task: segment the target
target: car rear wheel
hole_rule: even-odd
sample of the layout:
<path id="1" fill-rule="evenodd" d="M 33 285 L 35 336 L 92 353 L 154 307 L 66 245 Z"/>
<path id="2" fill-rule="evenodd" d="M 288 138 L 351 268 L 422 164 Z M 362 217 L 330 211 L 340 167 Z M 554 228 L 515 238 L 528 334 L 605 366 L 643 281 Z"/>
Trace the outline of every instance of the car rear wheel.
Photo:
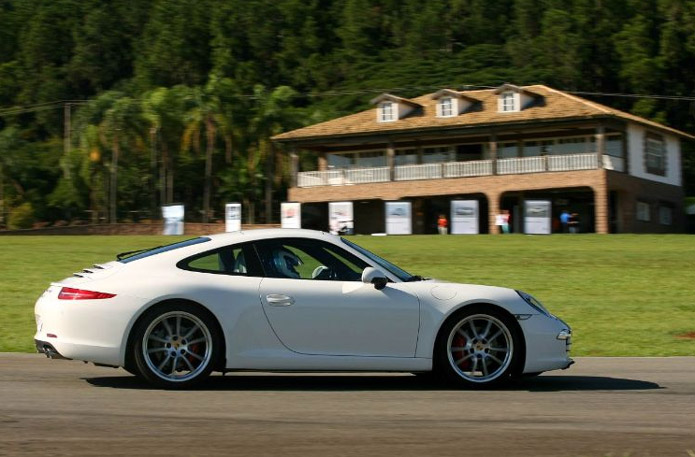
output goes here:
<path id="1" fill-rule="evenodd" d="M 492 385 L 508 380 L 521 348 L 520 334 L 511 316 L 494 308 L 475 306 L 467 309 L 451 318 L 446 322 L 439 335 L 436 347 L 435 361 L 437 370 L 448 380 L 470 387 L 479 387 Z"/>
<path id="2" fill-rule="evenodd" d="M 207 377 L 215 366 L 221 350 L 220 335 L 213 317 L 198 308 L 184 305 L 157 307 L 147 312 L 140 320 L 135 331 L 133 350 L 136 371 L 147 381 L 160 387 L 176 389 L 191 387 Z"/>

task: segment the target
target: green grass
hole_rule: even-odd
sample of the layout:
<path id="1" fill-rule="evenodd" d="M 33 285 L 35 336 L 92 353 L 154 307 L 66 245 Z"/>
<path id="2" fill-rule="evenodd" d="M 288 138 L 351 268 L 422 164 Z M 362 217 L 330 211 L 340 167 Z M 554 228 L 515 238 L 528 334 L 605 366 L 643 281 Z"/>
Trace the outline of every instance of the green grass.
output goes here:
<path id="1" fill-rule="evenodd" d="M 497 285 L 522 289 L 536 296 L 553 312 L 572 324 L 575 335 L 573 349 L 574 355 L 630 356 L 695 355 L 695 339 L 679 338 L 684 334 L 695 331 L 695 237 L 684 235 L 613 235 L 493 236 L 467 236 L 353 237 L 356 242 L 393 261 L 412 273 L 453 281 Z M 33 304 L 47 285 L 93 263 L 112 260 L 116 253 L 176 241 L 175 237 L 116 237 L 53 237 L 1 237 L 0 245 L 0 351 L 31 351 L 34 328 Z"/>

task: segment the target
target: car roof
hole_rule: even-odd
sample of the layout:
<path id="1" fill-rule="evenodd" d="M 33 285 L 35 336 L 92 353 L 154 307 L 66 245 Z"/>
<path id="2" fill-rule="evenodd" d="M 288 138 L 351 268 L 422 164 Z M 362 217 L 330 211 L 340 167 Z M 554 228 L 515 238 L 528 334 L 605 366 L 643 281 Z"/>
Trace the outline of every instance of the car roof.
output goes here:
<path id="1" fill-rule="evenodd" d="M 245 230 L 234 232 L 216 234 L 207 236 L 215 243 L 238 242 L 278 238 L 289 238 L 293 237 L 306 238 L 323 239 L 335 242 L 340 237 L 322 231 L 303 229 L 272 228 L 270 229 L 261 229 Z"/>

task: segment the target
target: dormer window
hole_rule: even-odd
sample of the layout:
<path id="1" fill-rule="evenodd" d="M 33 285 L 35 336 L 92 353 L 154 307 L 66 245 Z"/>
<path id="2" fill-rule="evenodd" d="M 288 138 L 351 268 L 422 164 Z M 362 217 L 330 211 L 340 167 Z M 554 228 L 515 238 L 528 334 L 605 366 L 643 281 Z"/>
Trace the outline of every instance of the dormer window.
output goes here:
<path id="1" fill-rule="evenodd" d="M 440 99 L 440 116 L 443 117 L 449 117 L 453 116 L 453 102 L 452 98 L 448 97 L 445 97 Z"/>
<path id="2" fill-rule="evenodd" d="M 456 91 L 449 89 L 443 89 L 432 95 L 432 99 L 436 101 L 436 117 L 454 117 L 462 114 L 479 102 L 478 100 L 464 95 Z"/>
<path id="3" fill-rule="evenodd" d="M 390 101 L 385 101 L 379 104 L 379 114 L 380 112 L 379 121 L 382 122 L 388 122 L 395 121 L 396 119 L 394 105 L 394 103 Z"/>
<path id="4" fill-rule="evenodd" d="M 395 96 L 390 94 L 382 94 L 371 101 L 372 104 L 376 105 L 376 118 L 377 122 L 393 122 L 407 117 L 412 113 L 422 109 L 421 105 L 404 98 Z"/>
<path id="5" fill-rule="evenodd" d="M 518 111 L 515 101 L 515 93 L 510 91 L 501 93 L 501 111 L 505 112 L 509 112 Z"/>

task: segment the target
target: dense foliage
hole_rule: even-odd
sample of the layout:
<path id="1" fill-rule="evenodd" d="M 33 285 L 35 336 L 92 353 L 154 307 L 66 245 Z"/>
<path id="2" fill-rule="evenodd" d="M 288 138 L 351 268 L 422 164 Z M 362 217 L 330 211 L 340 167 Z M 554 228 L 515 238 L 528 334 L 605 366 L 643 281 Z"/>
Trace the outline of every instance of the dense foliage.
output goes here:
<path id="1" fill-rule="evenodd" d="M 249 212 L 245 220 L 277 219 L 277 202 L 283 199 L 288 177 L 288 158 L 269 143 L 269 137 L 281 131 L 366 108 L 372 94 L 387 90 L 406 97 L 445 88 L 542 83 L 568 91 L 671 95 L 691 99 L 591 96 L 587 97 L 690 132 L 695 131 L 695 0 L 241 0 L 107 0 L 0 0 L 0 192 L 2 224 L 15 207 L 39 220 L 127 220 L 153 216 L 161 203 L 184 202 L 190 220 L 202 220 L 210 207 L 212 217 L 219 217 L 224 201 L 242 201 Z M 692 144 L 686 146 L 684 174 L 688 193 L 695 193 L 695 157 Z M 273 189 L 273 212 L 261 203 Z M 70 116 L 70 141 L 63 141 L 68 109 Z"/>

